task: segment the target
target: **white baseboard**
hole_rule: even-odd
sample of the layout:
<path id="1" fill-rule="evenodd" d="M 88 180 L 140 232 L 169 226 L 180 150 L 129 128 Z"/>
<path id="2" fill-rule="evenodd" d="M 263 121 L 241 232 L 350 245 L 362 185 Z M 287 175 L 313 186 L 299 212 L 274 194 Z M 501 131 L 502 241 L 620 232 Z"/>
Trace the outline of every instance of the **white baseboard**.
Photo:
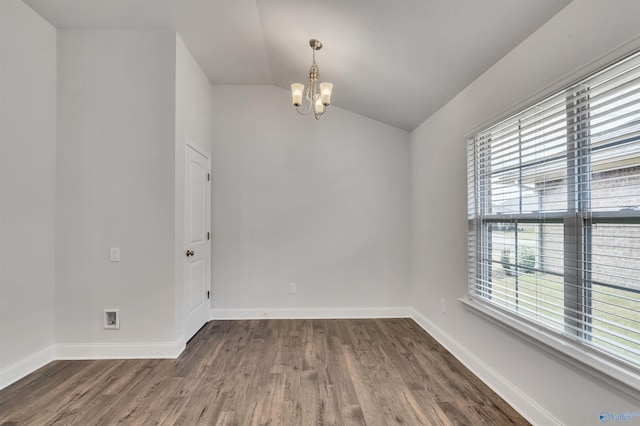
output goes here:
<path id="1" fill-rule="evenodd" d="M 184 338 L 176 342 L 125 343 L 72 344 L 55 344 L 55 359 L 60 360 L 79 360 L 102 359 L 174 359 L 178 357 L 185 347 Z"/>
<path id="2" fill-rule="evenodd" d="M 558 425 L 563 423 L 522 392 L 508 380 L 494 370 L 464 346 L 413 308 L 411 318 L 417 323 L 488 386 L 530 422 L 537 425 Z"/>
<path id="3" fill-rule="evenodd" d="M 18 361 L 0 370 L 0 390 L 5 388 L 54 360 L 54 346 L 50 346 L 46 348 Z"/>
<path id="4" fill-rule="evenodd" d="M 312 308 L 292 309 L 288 308 L 276 309 L 269 308 L 259 309 L 210 309 L 210 320 L 229 320 L 252 319 L 335 319 L 358 318 L 407 318 L 412 316 L 412 308 L 406 307 L 379 307 L 377 308 Z"/>

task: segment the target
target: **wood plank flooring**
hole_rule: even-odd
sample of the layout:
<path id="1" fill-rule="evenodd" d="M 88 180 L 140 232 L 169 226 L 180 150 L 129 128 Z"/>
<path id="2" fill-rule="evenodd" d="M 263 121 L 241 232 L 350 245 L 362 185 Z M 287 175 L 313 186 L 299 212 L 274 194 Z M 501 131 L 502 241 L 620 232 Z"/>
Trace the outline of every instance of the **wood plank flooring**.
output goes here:
<path id="1" fill-rule="evenodd" d="M 410 319 L 368 319 L 364 320 L 277 320 L 211 321 L 190 341 L 182 355 L 176 360 L 125 360 L 55 361 L 0 392 L 0 425 L 286 425 L 489 425 L 528 424 L 525 420 Z"/>

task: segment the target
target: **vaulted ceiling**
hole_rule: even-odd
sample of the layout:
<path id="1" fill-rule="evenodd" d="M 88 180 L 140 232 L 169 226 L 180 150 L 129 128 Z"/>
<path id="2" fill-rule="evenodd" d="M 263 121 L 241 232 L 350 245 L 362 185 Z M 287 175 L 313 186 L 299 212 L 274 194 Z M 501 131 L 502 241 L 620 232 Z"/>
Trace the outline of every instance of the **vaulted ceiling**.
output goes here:
<path id="1" fill-rule="evenodd" d="M 23 0 L 57 28 L 170 30 L 178 32 L 212 84 L 254 84 L 273 85 L 288 89 L 293 82 L 305 83 L 312 53 L 307 40 L 315 37 L 325 44 L 316 57 L 323 80 L 335 83 L 332 104 L 403 129 L 412 130 L 570 2 L 566 0 L 309 0 Z"/>

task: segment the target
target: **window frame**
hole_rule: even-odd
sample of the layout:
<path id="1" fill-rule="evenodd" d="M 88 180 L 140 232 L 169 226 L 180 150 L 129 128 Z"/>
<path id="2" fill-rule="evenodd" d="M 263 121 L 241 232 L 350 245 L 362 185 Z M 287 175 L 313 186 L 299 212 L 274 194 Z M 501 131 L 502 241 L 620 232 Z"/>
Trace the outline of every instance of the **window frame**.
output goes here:
<path id="1" fill-rule="evenodd" d="M 568 97 L 576 98 L 572 108 L 571 123 L 567 120 L 566 130 L 571 129 L 572 138 L 567 136 L 567 152 L 559 155 L 566 158 L 568 200 L 567 210 L 554 213 L 545 213 L 544 219 L 525 213 L 507 215 L 476 211 L 472 214 L 470 209 L 482 210 L 491 204 L 484 198 L 491 197 L 491 190 L 479 191 L 479 187 L 491 188 L 491 172 L 479 174 L 488 180 L 484 182 L 473 182 L 474 188 L 468 195 L 469 211 L 468 223 L 469 239 L 469 287 L 467 296 L 459 299 L 467 308 L 533 344 L 601 379 L 635 398 L 640 398 L 640 362 L 636 365 L 625 363 L 593 347 L 583 344 L 581 340 L 591 340 L 592 283 L 628 291 L 628 288 L 593 281 L 591 277 L 592 226 L 599 223 L 608 224 L 640 224 L 640 211 L 591 212 L 590 205 L 591 184 L 590 180 L 591 152 L 605 147 L 592 148 L 589 144 L 590 113 L 589 87 L 575 91 L 577 83 L 588 76 L 577 79 L 565 88 Z M 558 334 L 534 321 L 487 302 L 487 294 L 491 294 L 491 259 L 473 259 L 474 252 L 479 258 L 491 240 L 487 225 L 493 223 L 511 223 L 515 225 L 517 242 L 518 223 L 553 223 L 562 224 L 564 239 L 563 252 L 568 252 L 567 241 L 580 241 L 572 247 L 574 255 L 566 260 L 564 266 L 564 320 L 575 317 L 573 324 L 565 324 L 565 334 Z M 605 69 L 639 52 L 635 51 L 606 65 Z M 567 270 L 584 271 L 584 275 L 567 276 Z M 520 108 L 507 118 L 512 119 L 528 108 Z M 468 144 L 475 144 L 478 133 L 466 140 Z M 476 275 L 486 280 L 480 288 L 477 284 Z M 518 172 L 522 175 L 522 155 L 519 155 Z M 476 167 L 492 167 L 489 165 L 476 163 Z M 562 92 L 557 90 L 551 93 L 551 97 Z M 516 253 L 515 268 L 519 261 Z M 522 194 L 518 198 L 522 205 Z M 634 140 L 640 140 L 638 135 Z"/>

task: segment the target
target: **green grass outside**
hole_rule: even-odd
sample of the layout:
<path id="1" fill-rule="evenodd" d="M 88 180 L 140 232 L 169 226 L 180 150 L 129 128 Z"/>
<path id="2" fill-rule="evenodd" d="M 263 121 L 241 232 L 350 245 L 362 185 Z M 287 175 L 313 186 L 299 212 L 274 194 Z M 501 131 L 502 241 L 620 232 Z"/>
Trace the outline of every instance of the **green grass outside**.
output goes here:
<path id="1" fill-rule="evenodd" d="M 510 310 L 517 311 L 524 316 L 537 320 L 559 331 L 564 329 L 563 322 L 564 310 L 563 277 L 551 274 L 538 272 L 532 273 L 520 273 L 517 282 L 518 289 L 516 293 L 516 278 L 505 274 L 501 263 L 493 263 L 493 281 L 495 285 L 492 295 L 493 302 Z M 640 362 L 640 343 L 630 343 L 625 337 L 640 342 L 640 333 L 637 329 L 640 319 L 639 307 L 640 301 L 640 294 L 627 291 L 597 286 L 592 293 L 593 338 L 592 343 L 596 346 L 612 349 L 636 362 Z M 617 323 L 623 327 L 608 324 L 607 321 Z M 497 290 L 497 286 L 503 286 L 505 290 Z"/>

